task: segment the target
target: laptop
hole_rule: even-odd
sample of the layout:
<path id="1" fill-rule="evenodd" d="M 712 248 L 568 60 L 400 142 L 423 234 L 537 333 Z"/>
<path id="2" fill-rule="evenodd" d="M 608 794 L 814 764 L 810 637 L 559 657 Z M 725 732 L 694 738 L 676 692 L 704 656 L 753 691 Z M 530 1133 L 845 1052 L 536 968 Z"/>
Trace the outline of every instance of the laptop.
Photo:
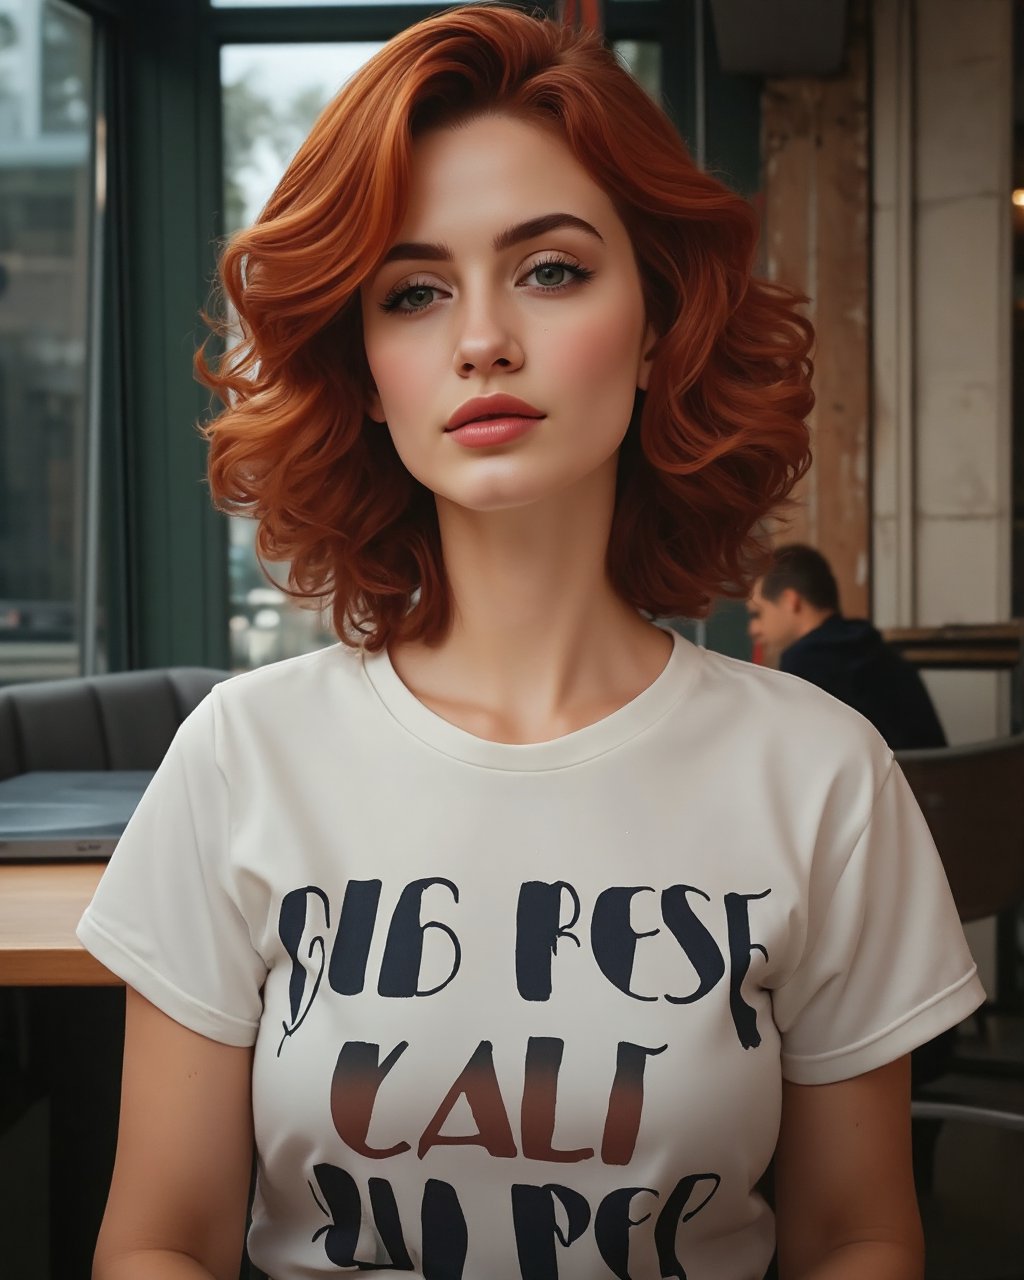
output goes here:
<path id="1" fill-rule="evenodd" d="M 21 774 L 0 782 L 0 862 L 44 860 L 95 860 L 109 857 L 153 775 L 153 771 L 40 771 Z"/>

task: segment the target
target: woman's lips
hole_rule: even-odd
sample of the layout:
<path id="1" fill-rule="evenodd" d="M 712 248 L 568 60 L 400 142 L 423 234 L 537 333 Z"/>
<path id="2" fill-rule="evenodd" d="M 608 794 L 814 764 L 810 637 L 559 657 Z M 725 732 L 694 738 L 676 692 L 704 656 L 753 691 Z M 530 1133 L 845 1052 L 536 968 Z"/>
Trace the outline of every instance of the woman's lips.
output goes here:
<path id="1" fill-rule="evenodd" d="M 468 424 L 489 420 L 499 420 L 544 417 L 542 411 L 518 397 L 502 392 L 472 397 L 459 406 L 452 414 L 447 424 L 446 431 L 454 431 Z"/>
<path id="2" fill-rule="evenodd" d="M 494 447 L 508 443 L 523 436 L 532 429 L 541 418 L 503 415 L 499 417 L 475 420 L 453 429 L 448 430 L 446 434 L 463 446 L 474 448 Z"/>

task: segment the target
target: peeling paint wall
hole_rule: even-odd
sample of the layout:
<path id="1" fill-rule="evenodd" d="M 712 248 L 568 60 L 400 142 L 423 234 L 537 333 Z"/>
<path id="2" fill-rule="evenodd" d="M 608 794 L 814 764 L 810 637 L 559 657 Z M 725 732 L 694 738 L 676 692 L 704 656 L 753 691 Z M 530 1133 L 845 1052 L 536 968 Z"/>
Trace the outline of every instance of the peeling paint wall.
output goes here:
<path id="1" fill-rule="evenodd" d="M 845 613 L 862 617 L 870 612 L 869 314 L 868 47 L 864 2 L 852 3 L 847 62 L 843 74 L 831 79 L 786 78 L 766 81 L 762 103 L 763 127 L 764 258 L 768 275 L 808 296 L 807 313 L 816 327 L 815 376 L 816 406 L 811 422 L 814 464 L 796 494 L 801 504 L 776 540 L 810 542 L 828 556 L 837 577 Z"/>

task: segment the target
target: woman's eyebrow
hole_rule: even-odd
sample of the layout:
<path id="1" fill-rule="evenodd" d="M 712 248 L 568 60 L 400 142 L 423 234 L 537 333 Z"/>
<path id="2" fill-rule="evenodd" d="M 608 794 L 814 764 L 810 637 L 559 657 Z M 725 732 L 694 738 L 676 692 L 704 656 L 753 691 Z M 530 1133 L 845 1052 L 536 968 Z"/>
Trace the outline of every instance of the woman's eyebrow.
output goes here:
<path id="1" fill-rule="evenodd" d="M 533 218 L 505 229 L 494 238 L 492 245 L 495 252 L 501 252 L 517 244 L 557 229 L 569 228 L 579 230 L 596 238 L 599 242 L 604 243 L 600 234 L 591 224 L 576 216 L 566 213 L 550 213 Z M 451 261 L 453 256 L 451 249 L 445 243 L 415 242 L 401 242 L 391 246 L 381 264 L 401 260 Z"/>

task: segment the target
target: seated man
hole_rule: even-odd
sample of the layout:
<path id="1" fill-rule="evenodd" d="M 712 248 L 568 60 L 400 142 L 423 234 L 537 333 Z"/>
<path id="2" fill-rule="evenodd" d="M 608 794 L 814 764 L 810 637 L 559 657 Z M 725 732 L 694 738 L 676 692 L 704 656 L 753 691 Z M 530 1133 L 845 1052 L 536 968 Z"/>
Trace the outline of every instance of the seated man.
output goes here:
<path id="1" fill-rule="evenodd" d="M 809 546 L 794 544 L 777 549 L 773 566 L 756 584 L 748 602 L 750 638 L 761 645 L 767 660 L 777 661 L 780 669 L 808 680 L 857 710 L 871 722 L 893 750 L 946 746 L 945 734 L 919 672 L 885 642 L 868 620 L 845 618 L 840 611 L 837 585 L 826 558 Z"/>

